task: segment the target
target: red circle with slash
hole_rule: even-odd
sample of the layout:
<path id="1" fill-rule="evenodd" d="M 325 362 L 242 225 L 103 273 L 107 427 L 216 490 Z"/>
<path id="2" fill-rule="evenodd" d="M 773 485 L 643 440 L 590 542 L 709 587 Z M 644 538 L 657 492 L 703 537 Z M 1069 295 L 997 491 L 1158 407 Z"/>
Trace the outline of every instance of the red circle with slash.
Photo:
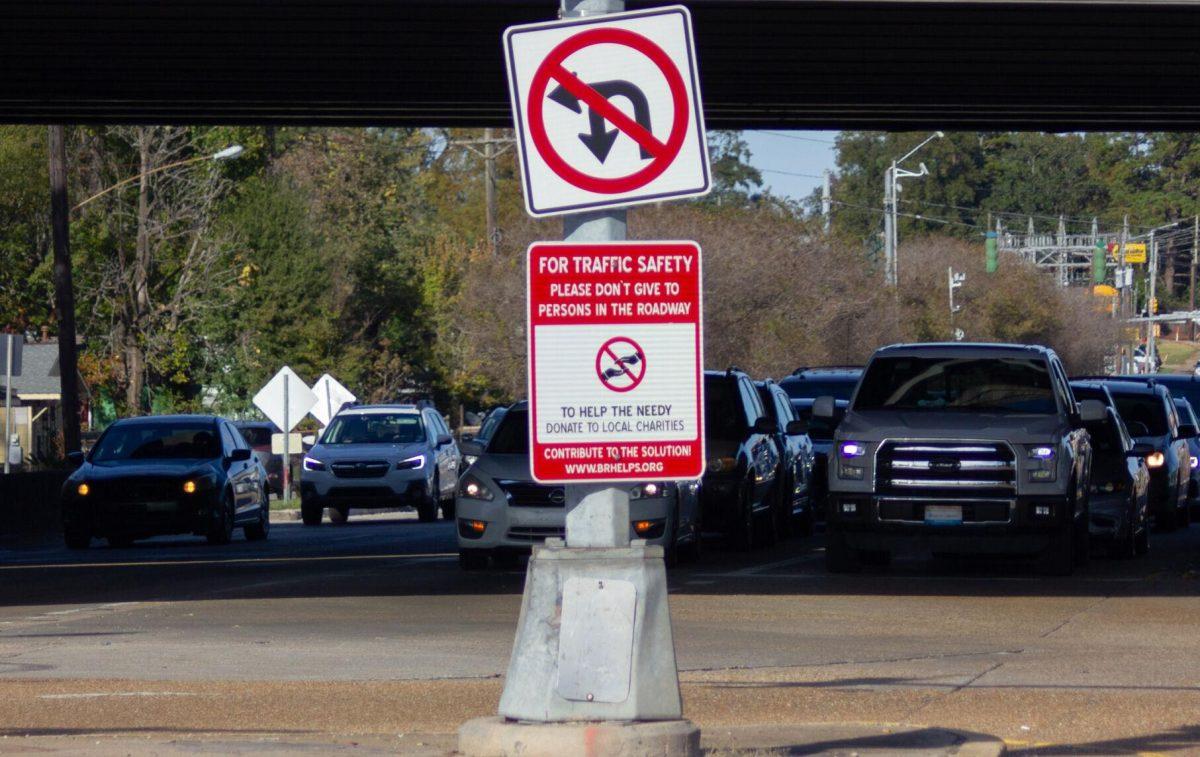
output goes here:
<path id="1" fill-rule="evenodd" d="M 603 343 L 598 351 L 595 362 L 595 369 L 601 383 L 609 390 L 621 393 L 631 391 L 642 383 L 646 370 L 646 360 L 644 351 L 638 343 L 626 337 L 614 337 Z"/>
<path id="2" fill-rule="evenodd" d="M 530 136 L 541 158 L 560 177 L 578 188 L 597 193 L 614 194 L 635 190 L 646 185 L 662 174 L 678 156 L 686 135 L 688 123 L 687 93 L 683 78 L 666 52 L 651 40 L 639 34 L 621 28 L 602 28 L 582 32 L 563 41 L 550 52 L 535 72 L 530 86 L 528 112 Z M 599 44 L 614 44 L 629 47 L 651 60 L 666 79 L 671 95 L 673 111 L 672 129 L 666 141 L 661 141 L 564 67 L 563 63 L 567 57 L 587 47 Z M 546 132 L 543 113 L 547 90 L 552 82 L 556 82 L 652 155 L 650 164 L 624 177 L 602 178 L 585 173 L 568 164 L 556 151 Z"/>

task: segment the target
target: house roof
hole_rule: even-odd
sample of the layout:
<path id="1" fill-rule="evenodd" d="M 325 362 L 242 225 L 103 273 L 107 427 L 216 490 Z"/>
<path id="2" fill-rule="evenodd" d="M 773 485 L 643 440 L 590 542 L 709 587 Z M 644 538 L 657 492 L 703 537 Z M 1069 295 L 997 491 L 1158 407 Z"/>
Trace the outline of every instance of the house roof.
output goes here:
<path id="1" fill-rule="evenodd" d="M 52 395 L 57 398 L 61 393 L 58 362 L 58 346 L 56 342 L 24 343 L 22 350 L 21 375 L 12 377 L 13 394 L 18 397 L 25 395 Z M 0 372 L 0 398 L 4 389 L 4 374 Z"/>

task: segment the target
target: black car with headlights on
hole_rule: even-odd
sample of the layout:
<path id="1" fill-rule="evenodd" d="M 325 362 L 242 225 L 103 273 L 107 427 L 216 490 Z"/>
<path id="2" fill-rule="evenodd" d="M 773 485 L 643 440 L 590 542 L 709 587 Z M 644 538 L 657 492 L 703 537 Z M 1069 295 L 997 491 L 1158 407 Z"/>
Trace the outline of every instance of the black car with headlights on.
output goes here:
<path id="1" fill-rule="evenodd" d="M 773 496 L 780 473 L 781 456 L 773 437 L 777 430 L 776 422 L 768 415 L 752 382 L 744 372 L 732 368 L 724 372 L 706 371 L 704 375 L 704 400 L 705 446 L 708 459 L 701 487 L 702 519 L 705 529 L 720 529 L 735 548 L 748 549 L 760 542 L 772 543 L 777 537 L 778 498 Z"/>
<path id="2" fill-rule="evenodd" d="M 1151 377 L 1142 380 L 1124 379 L 1105 382 L 1123 420 L 1136 442 L 1149 445 L 1152 449 L 1146 458 L 1150 473 L 1150 506 L 1157 529 L 1171 531 L 1188 525 L 1188 488 L 1191 470 L 1188 440 L 1197 435 L 1196 427 L 1181 422 L 1169 390 Z"/>
<path id="3" fill-rule="evenodd" d="M 1093 454 L 1086 424 L 1104 419 L 1105 407 L 1096 401 L 1076 402 L 1059 359 L 1052 350 L 1036 346 L 949 343 L 896 345 L 876 351 L 835 434 L 828 474 L 830 484 L 825 564 L 833 573 L 855 570 L 863 563 L 887 564 L 894 549 L 916 545 L 938 553 L 1040 555 L 1047 573 L 1066 574 L 1087 558 L 1089 543 L 1088 498 Z M 814 403 L 814 417 L 833 417 L 834 398 L 826 396 Z"/>
<path id="4" fill-rule="evenodd" d="M 180 415 L 121 419 L 107 428 L 87 455 L 75 451 L 69 456 L 78 466 L 64 484 L 61 495 L 64 534 L 68 548 L 85 549 L 94 537 L 106 538 L 112 546 L 129 545 L 133 540 L 155 535 L 187 533 L 206 536 L 210 544 L 228 543 L 236 527 L 242 527 L 248 540 L 266 539 L 270 527 L 267 473 L 240 433 L 228 420 L 212 416 Z"/>

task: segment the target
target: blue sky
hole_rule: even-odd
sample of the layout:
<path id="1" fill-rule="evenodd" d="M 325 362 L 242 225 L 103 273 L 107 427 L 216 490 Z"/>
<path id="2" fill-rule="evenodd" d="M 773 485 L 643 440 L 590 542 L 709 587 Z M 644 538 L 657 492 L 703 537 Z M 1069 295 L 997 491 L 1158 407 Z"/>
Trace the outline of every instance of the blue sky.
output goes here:
<path id="1" fill-rule="evenodd" d="M 751 164 L 762 172 L 764 184 L 775 194 L 799 200 L 805 198 L 822 183 L 821 174 L 826 169 L 834 169 L 836 156 L 833 144 L 837 131 L 797 131 L 767 130 L 763 131 L 744 131 L 743 135 L 751 151 Z M 808 176 L 797 176 L 792 174 L 805 174 Z"/>

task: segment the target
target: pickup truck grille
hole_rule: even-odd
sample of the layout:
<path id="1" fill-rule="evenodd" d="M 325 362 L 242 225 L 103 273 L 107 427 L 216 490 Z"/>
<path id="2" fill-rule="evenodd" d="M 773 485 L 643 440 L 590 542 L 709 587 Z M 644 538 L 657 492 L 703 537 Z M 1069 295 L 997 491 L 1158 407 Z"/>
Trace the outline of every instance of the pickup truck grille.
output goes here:
<path id="1" fill-rule="evenodd" d="M 955 442 L 889 441 L 881 445 L 876 458 L 876 489 L 879 494 L 903 495 L 907 497 L 1012 497 L 1016 490 L 1016 468 L 1014 455 L 1008 444 L 985 442 Z"/>

